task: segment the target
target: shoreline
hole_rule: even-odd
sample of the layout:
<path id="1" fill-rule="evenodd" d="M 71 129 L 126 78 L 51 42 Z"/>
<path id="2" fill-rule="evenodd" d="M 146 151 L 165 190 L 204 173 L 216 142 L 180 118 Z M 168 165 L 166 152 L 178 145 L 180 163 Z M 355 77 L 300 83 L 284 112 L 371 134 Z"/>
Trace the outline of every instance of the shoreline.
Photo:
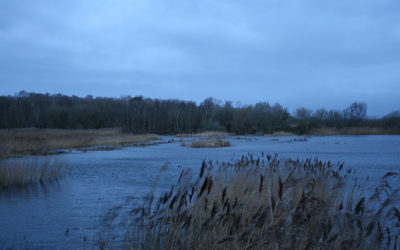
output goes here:
<path id="1" fill-rule="evenodd" d="M 173 136 L 178 138 L 187 137 L 198 137 L 203 138 L 241 136 L 287 137 L 294 136 L 343 136 L 380 135 L 400 135 L 400 129 L 360 128 L 344 128 L 340 129 L 326 128 L 316 129 L 308 134 L 297 134 L 286 131 L 280 131 L 269 134 L 260 135 L 254 134 L 235 134 L 218 131 L 208 131 L 199 133 L 162 135 L 152 134 L 132 134 L 123 132 L 121 128 L 85 129 L 49 129 L 27 128 L 19 128 L 17 129 L 0 129 L 0 158 L 7 158 L 18 157 L 28 155 L 50 155 L 66 153 L 72 150 L 84 151 L 107 150 L 115 150 L 131 146 L 146 146 L 169 142 L 161 142 L 163 136 Z"/>
<path id="2" fill-rule="evenodd" d="M 64 153 L 68 150 L 80 150 L 84 151 L 99 150 L 110 150 L 128 146 L 143 146 L 152 145 L 153 141 L 161 140 L 161 137 L 155 134 L 136 134 L 124 133 L 120 128 L 100 129 L 89 129 L 85 130 L 81 129 L 74 130 L 70 129 L 45 129 L 28 128 L 24 129 L 18 129 L 0 130 L 0 158 L 9 158 L 28 155 L 50 155 Z"/>
<path id="3" fill-rule="evenodd" d="M 281 137 L 286 136 L 333 136 L 348 135 L 352 136 L 363 135 L 400 135 L 400 129 L 384 129 L 380 128 L 358 127 L 347 127 L 339 129 L 332 128 L 328 128 L 324 127 L 325 128 L 320 128 L 312 130 L 311 133 L 299 134 L 292 133 L 287 131 L 283 131 L 275 132 L 271 134 L 264 134 L 264 136 L 276 137 L 281 136 Z"/>
<path id="4" fill-rule="evenodd" d="M 353 127 L 348 127 L 339 129 L 327 128 L 322 128 L 316 129 L 310 134 L 313 135 L 320 136 L 341 135 L 400 135 L 400 129 L 389 129 L 377 128 L 359 127 L 361 128 Z"/>

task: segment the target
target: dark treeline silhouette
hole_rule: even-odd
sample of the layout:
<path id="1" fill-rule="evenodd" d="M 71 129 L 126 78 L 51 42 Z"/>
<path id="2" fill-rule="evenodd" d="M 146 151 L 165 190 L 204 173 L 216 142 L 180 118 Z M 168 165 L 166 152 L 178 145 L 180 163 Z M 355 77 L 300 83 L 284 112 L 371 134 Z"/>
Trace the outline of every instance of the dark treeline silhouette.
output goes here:
<path id="1" fill-rule="evenodd" d="M 356 127 L 366 127 L 400 129 L 400 111 L 395 111 L 379 119 L 372 119 L 366 117 L 367 105 L 357 101 L 344 110 L 327 110 L 322 108 L 313 112 L 305 108 L 299 108 L 292 116 L 287 109 L 278 104 L 271 105 L 266 102 L 260 102 L 256 104 L 236 107 L 229 101 L 222 103 L 210 97 L 197 106 L 196 102 L 176 100 L 163 100 L 138 97 L 105 98 L 88 96 L 84 98 L 59 94 L 52 95 L 48 94 L 30 93 L 22 91 L 18 94 L 13 96 L 0 96 L 0 128 L 25 128 L 30 127 L 47 128 L 79 129 L 121 127 L 126 131 L 136 133 L 157 133 L 161 134 L 188 133 L 211 130 L 218 130 L 241 134 L 257 134 L 272 133 L 278 131 L 289 131 L 302 134 L 309 133 L 315 128 L 326 127 L 333 128 Z"/>

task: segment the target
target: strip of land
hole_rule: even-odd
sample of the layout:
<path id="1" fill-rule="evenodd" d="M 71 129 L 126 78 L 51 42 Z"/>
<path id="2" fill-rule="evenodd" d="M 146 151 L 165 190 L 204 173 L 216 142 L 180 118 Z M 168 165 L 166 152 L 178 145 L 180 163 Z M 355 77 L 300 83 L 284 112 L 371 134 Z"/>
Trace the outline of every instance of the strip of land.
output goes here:
<path id="1" fill-rule="evenodd" d="M 234 135 L 229 133 L 221 131 L 203 131 L 205 132 L 193 133 L 187 133 L 177 134 L 176 137 L 214 137 L 225 136 Z"/>
<path id="2" fill-rule="evenodd" d="M 392 128 L 388 128 L 366 127 L 349 127 L 339 128 L 323 127 L 314 129 L 309 133 L 305 133 L 308 135 L 322 136 L 341 135 L 400 135 L 400 129 Z M 278 137 L 287 136 L 294 136 L 298 134 L 290 132 L 284 131 L 275 132 L 270 134 L 265 134 L 264 136 Z"/>
<path id="3" fill-rule="evenodd" d="M 97 129 L 47 129 L 25 128 L 23 129 L 0 129 L 0 158 L 7 158 L 22 155 L 43 155 L 54 154 L 66 149 L 83 149 L 87 150 L 88 146 L 92 149 L 106 149 L 106 150 L 119 148 L 123 146 L 148 145 L 153 141 L 161 139 L 157 134 L 139 134 L 125 133 L 119 128 Z M 337 135 L 396 135 L 400 134 L 400 129 L 368 128 L 370 127 L 348 127 L 337 129 L 324 127 L 313 130 L 310 135 L 322 136 Z M 187 134 L 177 134 L 176 137 L 223 137 L 233 135 L 222 131 L 208 131 L 206 132 Z M 286 131 L 282 131 L 271 134 L 265 134 L 265 136 L 292 136 L 296 134 Z M 200 147 L 196 145 L 192 147 Z"/>
<path id="4" fill-rule="evenodd" d="M 227 147 L 231 146 L 231 143 L 228 141 L 221 139 L 210 139 L 206 140 L 197 140 L 189 142 L 183 142 L 182 141 L 181 146 L 187 146 L 193 148 L 210 148 Z"/>
<path id="5" fill-rule="evenodd" d="M 144 145 L 152 141 L 161 139 L 158 135 L 152 134 L 134 135 L 136 134 L 125 133 L 120 129 L 113 128 L 111 129 L 93 129 L 79 130 L 57 129 L 6 129 L 0 130 L 0 157 L 6 158 L 18 155 L 44 155 L 56 153 L 58 150 L 69 149 L 73 149 L 98 146 L 108 146 L 108 148 L 135 145 Z"/>
<path id="6" fill-rule="evenodd" d="M 389 129 L 372 127 L 346 127 L 344 128 L 337 129 L 333 128 L 320 128 L 313 130 L 311 134 L 314 135 L 324 136 L 333 135 L 399 135 L 400 133 L 400 129 L 393 128 Z"/>

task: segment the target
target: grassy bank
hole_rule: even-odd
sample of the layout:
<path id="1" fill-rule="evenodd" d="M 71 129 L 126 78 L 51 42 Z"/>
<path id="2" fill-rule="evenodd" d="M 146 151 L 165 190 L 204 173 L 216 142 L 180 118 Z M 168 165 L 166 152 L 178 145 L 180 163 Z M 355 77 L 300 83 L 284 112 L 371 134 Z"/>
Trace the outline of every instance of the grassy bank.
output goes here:
<path id="1" fill-rule="evenodd" d="M 133 222 L 128 233 L 130 248 L 139 249 L 376 249 L 397 248 L 399 241 L 400 218 L 399 205 L 399 191 L 390 184 L 399 174 L 389 172 L 384 178 L 371 197 L 364 197 L 359 194 L 358 185 L 348 178 L 349 170 L 344 171 L 343 164 L 334 165 L 316 160 L 297 161 L 280 159 L 266 155 L 256 159 L 250 154 L 237 161 L 220 163 L 217 167 L 211 163 L 203 162 L 199 176 L 193 182 L 190 170 L 183 171 L 177 183 L 167 192 L 158 199 L 154 198 L 153 194 L 143 203 L 132 210 Z"/>
<path id="2" fill-rule="evenodd" d="M 114 146 L 129 145 L 145 143 L 154 140 L 161 139 L 156 135 L 151 134 L 147 135 L 136 135 L 123 133 L 121 129 L 99 129 L 77 130 L 51 129 L 10 129 L 8 130 L 0 130 L 0 157 L 7 157 L 20 154 L 24 155 L 28 154 L 35 155 L 43 155 L 53 153 L 60 149 L 66 149 L 105 145 Z"/>
<path id="3" fill-rule="evenodd" d="M 55 181 L 59 179 L 64 174 L 68 167 L 66 163 L 55 159 L 49 159 L 18 159 L 0 160 L 0 188 L 4 188 L 21 187 L 27 186 L 31 184 L 43 184 Z"/>

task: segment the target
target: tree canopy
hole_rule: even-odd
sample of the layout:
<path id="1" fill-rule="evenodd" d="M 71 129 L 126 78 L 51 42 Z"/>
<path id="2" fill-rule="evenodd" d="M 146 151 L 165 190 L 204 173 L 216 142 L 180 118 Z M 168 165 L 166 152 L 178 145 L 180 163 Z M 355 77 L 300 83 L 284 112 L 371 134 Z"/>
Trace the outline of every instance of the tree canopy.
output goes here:
<path id="1" fill-rule="evenodd" d="M 130 132 L 137 133 L 157 133 L 161 134 L 188 133 L 209 130 L 223 130 L 231 133 L 246 134 L 269 133 L 277 131 L 290 131 L 298 133 L 308 133 L 312 129 L 324 126 L 338 128 L 346 126 L 364 126 L 393 127 L 400 128 L 400 111 L 395 111 L 380 119 L 368 119 L 366 115 L 367 104 L 362 102 L 354 102 L 344 110 L 334 110 L 318 109 L 314 112 L 305 108 L 300 108 L 292 115 L 280 104 L 271 105 L 267 102 L 259 102 L 254 105 L 234 106 L 228 101 L 223 103 L 212 98 L 207 98 L 200 104 L 190 101 L 185 101 L 173 99 L 165 100 L 146 98 L 142 96 L 127 96 L 119 98 L 87 97 L 68 96 L 60 94 L 45 94 L 21 92 L 13 96 L 0 96 L 0 128 L 24 128 L 24 127 L 77 129 L 96 128 L 121 127 Z"/>

